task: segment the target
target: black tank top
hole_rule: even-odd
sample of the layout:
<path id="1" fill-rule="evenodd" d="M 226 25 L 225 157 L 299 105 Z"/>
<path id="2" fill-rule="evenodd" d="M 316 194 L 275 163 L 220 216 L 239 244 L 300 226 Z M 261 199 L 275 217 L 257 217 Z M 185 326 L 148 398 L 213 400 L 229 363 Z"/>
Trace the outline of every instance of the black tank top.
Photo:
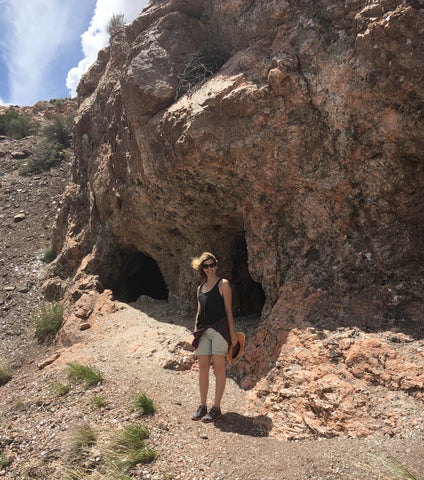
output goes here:
<path id="1" fill-rule="evenodd" d="M 199 289 L 199 296 L 200 310 L 197 324 L 197 328 L 201 328 L 212 324 L 226 317 L 225 304 L 222 295 L 220 294 L 218 285 L 221 280 L 220 278 L 211 290 L 205 293 L 202 290 L 203 284 Z"/>

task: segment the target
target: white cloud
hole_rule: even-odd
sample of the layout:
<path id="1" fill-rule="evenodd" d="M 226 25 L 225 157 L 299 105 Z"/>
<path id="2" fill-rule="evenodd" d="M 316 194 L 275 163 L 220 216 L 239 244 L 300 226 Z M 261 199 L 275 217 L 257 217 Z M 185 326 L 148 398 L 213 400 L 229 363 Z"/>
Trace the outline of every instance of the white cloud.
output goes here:
<path id="1" fill-rule="evenodd" d="M 73 40 L 71 35 L 75 35 L 75 24 L 79 24 L 75 19 L 75 12 L 78 8 L 78 0 L 33 0 L 23 3 L 12 0 L 7 0 L 1 4 L 3 20 L 7 27 L 7 32 L 3 32 L 2 50 L 8 72 L 10 93 L 9 98 L 11 104 L 30 105 L 41 98 L 46 98 L 51 87 L 46 79 L 48 75 L 49 67 L 56 58 L 63 46 Z"/>
<path id="2" fill-rule="evenodd" d="M 109 34 L 107 31 L 107 26 L 110 18 L 115 14 L 124 14 L 125 20 L 128 23 L 134 20 L 141 12 L 148 2 L 148 0 L 97 0 L 94 16 L 87 31 L 81 35 L 82 47 L 85 57 L 79 62 L 77 67 L 72 68 L 68 73 L 66 84 L 72 97 L 76 96 L 76 89 L 81 77 L 94 62 L 97 58 L 98 51 L 108 45 L 109 41 Z"/>

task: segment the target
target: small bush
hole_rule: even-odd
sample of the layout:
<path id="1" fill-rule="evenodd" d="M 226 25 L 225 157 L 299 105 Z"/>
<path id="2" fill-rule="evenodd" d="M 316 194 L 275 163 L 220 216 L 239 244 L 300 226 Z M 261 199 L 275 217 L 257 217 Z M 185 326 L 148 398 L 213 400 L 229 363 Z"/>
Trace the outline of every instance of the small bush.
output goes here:
<path id="1" fill-rule="evenodd" d="M 109 20 L 107 27 L 107 32 L 111 35 L 115 30 L 124 26 L 125 24 L 125 18 L 124 14 L 120 13 L 121 14 L 113 14 L 111 18 Z"/>
<path id="2" fill-rule="evenodd" d="M 40 306 L 39 311 L 33 314 L 34 323 L 36 336 L 41 340 L 45 339 L 46 337 L 53 336 L 60 328 L 62 324 L 63 320 L 63 306 L 56 302 L 51 303 L 42 303 Z"/>
<path id="3" fill-rule="evenodd" d="M 65 102 L 65 100 L 61 98 L 58 98 L 54 99 L 50 99 L 49 103 L 50 102 L 57 110 L 60 110 L 63 106 Z"/>
<path id="4" fill-rule="evenodd" d="M 70 385 L 65 384 L 58 382 L 54 382 L 56 383 L 52 383 L 50 387 L 50 391 L 55 395 L 59 396 L 63 396 L 67 394 L 70 390 L 71 389 Z"/>
<path id="5" fill-rule="evenodd" d="M 130 406 L 132 410 L 142 410 L 143 415 L 155 414 L 156 408 L 153 400 L 148 397 L 143 393 L 134 395 L 131 399 L 131 403 Z"/>
<path id="6" fill-rule="evenodd" d="M 16 139 L 20 139 L 37 133 L 39 126 L 36 122 L 32 121 L 31 117 L 27 115 L 19 114 L 19 113 L 12 118 L 11 118 L 6 128 L 6 134 Z"/>
<path id="7" fill-rule="evenodd" d="M 72 119 L 68 116 L 62 115 L 56 115 L 54 118 L 53 124 L 46 126 L 43 131 L 44 134 L 50 142 L 55 143 L 64 148 L 67 148 L 71 146 L 72 123 Z"/>
<path id="8" fill-rule="evenodd" d="M 102 376 L 98 368 L 90 365 L 83 365 L 77 362 L 71 362 L 67 364 L 67 373 L 69 378 L 72 378 L 84 383 L 88 386 L 92 386 L 101 382 L 102 380 Z"/>
<path id="9" fill-rule="evenodd" d="M 98 396 L 94 395 L 91 400 L 90 403 L 93 407 L 100 408 L 104 406 L 106 402 L 105 403 L 105 398 L 101 396 Z"/>
<path id="10" fill-rule="evenodd" d="M 41 257 L 41 260 L 46 263 L 51 263 L 56 257 L 56 255 L 54 251 L 52 246 L 48 246 L 44 251 Z"/>
<path id="11" fill-rule="evenodd" d="M 19 173 L 24 176 L 33 173 L 39 173 L 48 170 L 54 166 L 58 165 L 64 159 L 64 154 L 58 144 L 50 144 L 47 142 L 41 142 L 36 147 L 30 158 L 22 162 L 19 166 Z"/>
<path id="12" fill-rule="evenodd" d="M 150 436 L 149 430 L 145 427 L 141 425 L 135 425 L 127 427 L 115 437 L 114 445 L 115 449 L 120 455 L 113 460 L 115 464 L 126 470 L 130 469 L 139 463 L 144 464 L 152 462 L 156 457 L 158 452 L 145 446 L 145 442 Z"/>
<path id="13" fill-rule="evenodd" d="M 88 447 L 94 445 L 97 441 L 97 436 L 91 427 L 87 425 L 85 425 L 75 429 L 72 433 L 70 440 L 70 447 L 75 451 L 81 451 L 84 447 Z"/>
<path id="14" fill-rule="evenodd" d="M 8 129 L 10 124 L 12 120 L 16 120 L 18 118 L 20 114 L 16 111 L 12 110 L 9 110 L 4 113 L 0 115 L 0 135 L 8 135 Z"/>
<path id="15" fill-rule="evenodd" d="M 182 71 L 180 75 L 178 75 L 178 83 L 175 94 L 175 100 L 186 94 L 191 95 L 197 90 L 224 65 L 228 58 L 228 56 L 223 52 L 217 49 L 210 48 L 194 54 L 187 57 Z"/>
<path id="16" fill-rule="evenodd" d="M 125 449 L 139 449 L 144 447 L 144 441 L 150 437 L 150 433 L 147 427 L 140 425 L 133 425 L 126 428 L 116 436 L 115 443 L 116 447 L 121 447 Z"/>
<path id="17" fill-rule="evenodd" d="M 3 452 L 1 452 L 0 455 L 0 467 L 4 468 L 8 466 L 12 463 L 11 457 L 7 455 Z"/>
<path id="18" fill-rule="evenodd" d="M 8 364 L 4 361 L 0 360 L 0 386 L 6 384 L 12 377 L 12 371 Z"/>
<path id="19" fill-rule="evenodd" d="M 24 402 L 20 399 L 14 399 L 12 403 L 12 410 L 17 411 L 24 411 L 26 408 L 26 406 Z"/>

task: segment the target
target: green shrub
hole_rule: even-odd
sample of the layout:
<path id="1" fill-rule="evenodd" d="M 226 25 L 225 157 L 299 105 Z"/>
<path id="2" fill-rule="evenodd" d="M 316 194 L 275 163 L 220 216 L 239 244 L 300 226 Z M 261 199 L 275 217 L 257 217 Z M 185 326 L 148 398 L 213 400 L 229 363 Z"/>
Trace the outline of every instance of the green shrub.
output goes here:
<path id="1" fill-rule="evenodd" d="M 121 447 L 125 449 L 138 449 L 143 448 L 145 444 L 144 441 L 150 437 L 150 433 L 147 427 L 140 425 L 133 425 L 127 427 L 121 432 L 117 434 L 114 444 L 118 447 Z"/>
<path id="2" fill-rule="evenodd" d="M 150 448 L 146 447 L 145 440 L 150 437 L 150 433 L 148 429 L 140 424 L 126 427 L 123 431 L 118 433 L 115 438 L 114 443 L 115 450 L 120 455 L 114 458 L 114 463 L 122 468 L 126 470 L 130 469 L 138 464 L 144 464 L 152 462 L 157 457 L 157 452 Z"/>
<path id="3" fill-rule="evenodd" d="M 72 124 L 73 123 L 71 117 L 63 115 L 56 115 L 52 124 L 45 127 L 43 131 L 44 134 L 49 141 L 55 144 L 55 143 L 64 148 L 68 148 L 71 144 Z"/>
<path id="4" fill-rule="evenodd" d="M 40 306 L 38 311 L 33 313 L 33 316 L 36 336 L 41 340 L 47 337 L 55 334 L 60 328 L 62 324 L 63 320 L 63 306 L 56 302 L 50 303 L 43 302 Z"/>
<path id="5" fill-rule="evenodd" d="M 105 398 L 101 396 L 98 396 L 94 395 L 89 403 L 93 406 L 97 408 L 100 408 L 104 406 L 105 404 Z"/>
<path id="6" fill-rule="evenodd" d="M 155 405 L 153 400 L 148 397 L 143 393 L 132 396 L 130 406 L 132 410 L 142 410 L 143 415 L 147 415 L 155 413 L 156 409 Z"/>
<path id="7" fill-rule="evenodd" d="M 0 115 L 0 135 L 8 135 L 8 129 L 10 124 L 12 120 L 14 120 L 18 118 L 20 114 L 16 111 L 12 110 L 9 110 L 4 113 Z"/>
<path id="8" fill-rule="evenodd" d="M 197 90 L 212 76 L 224 65 L 228 58 L 226 54 L 218 49 L 214 48 L 203 49 L 202 51 L 188 56 L 184 64 L 183 70 L 179 76 L 178 74 L 178 83 L 175 94 L 175 100 L 186 94 L 191 95 Z"/>
<path id="9" fill-rule="evenodd" d="M 8 364 L 0 359 L 0 386 L 6 384 L 12 377 L 12 371 Z"/>
<path id="10" fill-rule="evenodd" d="M 51 99 L 49 102 L 58 110 L 60 110 L 63 106 L 65 102 L 65 100 L 61 98 L 56 98 L 58 99 Z"/>
<path id="11" fill-rule="evenodd" d="M 44 251 L 41 257 L 41 260 L 46 263 L 51 263 L 56 257 L 56 255 L 54 251 L 52 246 L 48 246 Z"/>
<path id="12" fill-rule="evenodd" d="M 22 162 L 19 166 L 19 173 L 24 176 L 33 173 L 37 173 L 45 171 L 59 164 L 64 159 L 64 154 L 59 144 L 50 144 L 44 141 L 38 144 L 30 158 Z"/>
<path id="13" fill-rule="evenodd" d="M 65 384 L 58 382 L 53 382 L 50 387 L 50 391 L 55 395 L 59 396 L 63 396 L 67 394 L 70 390 L 71 389 L 70 385 Z"/>
<path id="14" fill-rule="evenodd" d="M 33 121 L 30 116 L 18 113 L 17 115 L 10 119 L 6 128 L 6 134 L 16 139 L 20 139 L 28 136 L 36 134 L 39 128 L 39 124 Z"/>
<path id="15" fill-rule="evenodd" d="M 111 18 L 110 18 L 107 26 L 107 30 L 110 35 L 117 29 L 123 27 L 125 24 L 125 19 L 124 14 L 120 13 L 121 14 L 113 14 Z"/>
<path id="16" fill-rule="evenodd" d="M 92 386 L 101 382 L 102 381 L 102 377 L 101 373 L 98 368 L 90 365 L 83 365 L 77 362 L 71 362 L 67 364 L 67 373 L 69 378 L 72 378 L 84 383 L 88 386 Z"/>

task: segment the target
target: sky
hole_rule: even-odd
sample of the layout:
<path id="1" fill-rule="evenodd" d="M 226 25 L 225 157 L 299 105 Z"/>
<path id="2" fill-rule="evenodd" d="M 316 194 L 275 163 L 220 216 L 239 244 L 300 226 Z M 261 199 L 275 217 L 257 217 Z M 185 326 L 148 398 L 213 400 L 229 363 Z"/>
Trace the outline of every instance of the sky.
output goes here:
<path id="1" fill-rule="evenodd" d="M 75 97 L 77 84 L 82 75 L 96 59 L 98 51 L 109 44 L 109 35 L 107 31 L 108 20 L 115 14 L 124 14 L 125 22 L 129 23 L 136 18 L 147 4 L 149 0 L 0 0 L 0 104 L 25 105 L 30 106 L 41 100 L 50 100 L 56 98 Z"/>

